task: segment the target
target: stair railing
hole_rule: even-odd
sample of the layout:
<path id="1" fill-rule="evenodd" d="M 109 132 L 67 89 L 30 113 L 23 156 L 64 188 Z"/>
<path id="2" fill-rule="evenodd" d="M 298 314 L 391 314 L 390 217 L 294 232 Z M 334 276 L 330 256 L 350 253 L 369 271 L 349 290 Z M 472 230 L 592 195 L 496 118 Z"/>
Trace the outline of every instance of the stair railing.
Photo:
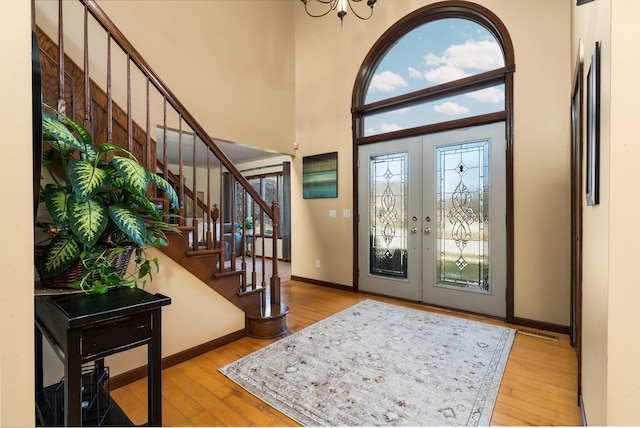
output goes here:
<path id="1" fill-rule="evenodd" d="M 79 99 L 71 95 L 65 87 L 65 61 L 72 61 L 65 53 L 65 43 L 71 43 L 64 35 L 63 0 L 58 0 L 58 7 L 58 98 L 54 104 L 62 112 L 72 117 L 81 117 L 86 128 L 91 130 L 95 140 L 105 140 L 124 148 L 135 155 L 152 170 L 158 172 L 175 184 L 180 203 L 178 211 L 172 214 L 168 210 L 169 204 L 165 194 L 158 202 L 164 208 L 164 214 L 181 226 L 191 228 L 191 252 L 219 252 L 219 271 L 236 270 L 237 253 L 234 236 L 236 232 L 236 218 L 247 218 L 247 199 L 251 200 L 252 209 L 263 225 L 266 217 L 270 218 L 273 226 L 272 243 L 272 268 L 268 292 L 271 305 L 280 305 L 280 281 L 278 270 L 279 205 L 275 200 L 270 206 L 252 186 L 123 34 L 93 0 L 78 0 L 83 9 L 82 38 L 83 88 L 77 90 L 85 95 Z M 106 70 L 98 70 L 106 80 L 106 104 L 95 101 L 101 88 L 90 76 L 99 61 L 90 56 L 89 17 L 99 24 L 106 34 Z M 246 291 L 250 288 L 266 287 L 265 234 L 262 235 L 262 255 L 257 258 L 255 249 L 251 255 L 251 283 L 242 282 L 241 291 Z M 122 91 L 120 87 L 114 85 L 114 63 L 125 56 L 126 94 L 115 93 L 114 89 Z M 176 149 L 167 142 L 177 136 L 178 166 L 170 166 L 170 151 Z M 142 113 L 133 110 L 133 101 L 139 99 L 141 90 L 146 102 Z M 231 222 L 231 238 L 226 246 L 222 241 L 224 223 Z M 244 197 L 241 204 L 235 204 L 235 183 L 242 187 Z M 242 221 L 242 248 L 246 249 L 246 229 Z M 212 181 L 218 181 L 217 198 L 212 198 Z M 246 269 L 247 261 L 244 249 L 241 255 L 242 270 Z M 134 85 L 139 80 L 145 81 L 142 90 Z M 154 98 L 160 100 L 161 108 L 151 102 Z M 206 180 L 206 186 L 198 186 L 201 180 Z M 260 273 L 256 267 L 259 263 L 263 267 Z M 225 258 L 229 258 L 229 266 L 225 265 Z M 185 162 L 185 157 L 190 158 L 191 164 Z M 144 130 L 137 123 L 145 123 Z M 186 145 L 191 146 L 191 151 L 185 150 Z M 199 175 L 204 168 L 206 176 Z M 153 128 L 151 123 L 161 123 Z M 219 175 L 212 174 L 217 168 Z"/>

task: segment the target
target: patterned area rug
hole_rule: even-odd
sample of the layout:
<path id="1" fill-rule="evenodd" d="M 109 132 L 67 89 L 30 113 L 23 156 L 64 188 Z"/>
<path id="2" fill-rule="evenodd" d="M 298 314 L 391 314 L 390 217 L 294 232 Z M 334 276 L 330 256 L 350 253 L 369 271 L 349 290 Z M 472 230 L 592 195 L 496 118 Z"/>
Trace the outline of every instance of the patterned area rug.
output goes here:
<path id="1" fill-rule="evenodd" d="M 369 300 L 365 301 L 278 341 L 220 369 L 223 374 L 268 404 L 305 426 L 485 426 L 489 424 L 504 369 L 514 338 L 515 330 L 507 328 Z"/>

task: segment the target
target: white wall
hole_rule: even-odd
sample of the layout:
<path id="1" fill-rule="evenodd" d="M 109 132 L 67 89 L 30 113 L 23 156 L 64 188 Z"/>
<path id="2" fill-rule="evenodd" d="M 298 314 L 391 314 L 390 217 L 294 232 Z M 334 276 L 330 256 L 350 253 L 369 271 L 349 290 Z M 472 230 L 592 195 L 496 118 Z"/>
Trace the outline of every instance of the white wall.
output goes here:
<path id="1" fill-rule="evenodd" d="M 275 0 L 223 0 L 209 1 L 187 0 L 167 0 L 160 2 L 141 0 L 129 0 L 125 2 L 102 1 L 98 3 L 171 89 L 213 138 L 237 142 L 257 148 L 264 148 L 283 153 L 293 153 L 294 125 L 293 29 L 291 25 L 291 15 L 294 2 Z"/>
<path id="2" fill-rule="evenodd" d="M 169 1 L 151 4 L 145 1 L 101 2 L 105 9 L 165 80 L 205 123 L 215 137 L 291 154 L 294 142 L 299 146 L 292 167 L 292 271 L 294 275 L 349 286 L 353 285 L 353 219 L 329 219 L 328 210 L 353 210 L 351 115 L 351 95 L 357 72 L 366 54 L 383 32 L 408 13 L 434 1 L 428 0 L 405 0 L 377 5 L 374 17 L 368 22 L 348 18 L 342 31 L 338 19 L 314 19 L 307 16 L 298 2 L 257 2 L 243 1 L 189 2 L 189 8 L 182 2 Z M 570 14 L 572 1 L 567 0 L 487 0 L 481 4 L 493 11 L 505 24 L 513 40 L 516 61 L 514 125 L 515 273 L 515 316 L 561 325 L 569 325 L 569 238 L 559 241 L 557 236 L 569 236 L 569 127 L 568 114 L 571 83 Z M 301 195 L 301 160 L 304 156 L 338 150 L 339 158 L 339 198 L 304 200 Z M 251 60 L 260 72 L 248 77 L 243 73 Z M 205 28 L 196 25 L 204 14 L 212 20 Z M 186 62 L 200 65 L 189 69 L 189 78 L 184 80 Z M 539 22 L 545 22 L 545 31 L 539 31 Z M 162 51 L 155 48 L 159 41 L 164 42 Z M 320 260 L 322 269 L 315 268 L 315 260 Z M 292 76 L 295 57 L 295 89 Z M 274 126 L 280 135 L 269 132 Z"/>
<path id="3" fill-rule="evenodd" d="M 640 2 L 632 0 L 617 1 L 612 3 L 611 58 L 612 62 L 611 81 L 610 170 L 610 182 L 607 190 L 611 192 L 610 219 L 609 290 L 609 345 L 608 364 L 609 368 L 608 391 L 608 425 L 640 425 L 640 417 L 635 409 L 640 400 L 640 374 L 637 357 L 640 353 L 640 343 L 630 338 L 631 327 L 640 324 L 640 314 L 637 308 L 640 297 L 640 283 L 629 269 L 638 263 L 637 244 L 640 240 L 640 229 L 627 227 L 636 223 L 635 209 L 630 209 L 630 204 L 637 206 L 636 199 L 628 197 L 637 193 L 637 186 L 640 181 L 640 170 L 636 167 L 640 156 L 640 145 L 637 138 L 638 100 L 640 96 L 640 89 L 637 83 L 637 71 L 640 66 L 640 36 L 637 19 L 640 15 Z"/>
<path id="4" fill-rule="evenodd" d="M 601 72 L 601 152 L 600 205 L 592 207 L 583 206 L 583 299 L 582 360 L 582 388 L 587 422 L 591 425 L 607 425 L 607 403 L 608 315 L 608 294 L 609 256 L 610 246 L 608 226 L 610 221 L 608 208 L 610 195 L 609 189 L 609 117 L 611 65 L 611 41 L 609 36 L 611 28 L 611 6 L 609 2 L 596 1 L 574 8 L 573 19 L 572 44 L 574 62 L 578 55 L 577 47 L 581 39 L 584 47 L 584 75 L 585 89 L 588 70 L 591 64 L 591 57 L 596 39 L 603 42 Z"/>
<path id="5" fill-rule="evenodd" d="M 569 247 L 570 203 L 569 101 L 571 84 L 570 0 L 487 0 L 480 2 L 502 20 L 510 34 L 515 49 L 514 168 L 515 233 L 515 316 L 561 325 L 569 325 L 570 290 Z M 314 19 L 306 15 L 301 5 L 295 10 L 296 42 L 296 141 L 299 147 L 293 166 L 293 182 L 292 275 L 352 286 L 353 256 L 353 219 L 329 219 L 328 210 L 335 209 L 339 214 L 345 209 L 353 209 L 352 167 L 351 97 L 357 73 L 368 51 L 386 30 L 407 14 L 434 1 L 426 0 L 404 0 L 378 3 L 372 20 L 362 22 L 347 15 L 343 31 L 336 16 Z M 338 199 L 303 199 L 301 185 L 302 156 L 338 151 Z M 316 259 L 321 260 L 322 269 L 315 268 Z"/>
<path id="6" fill-rule="evenodd" d="M 481 2 L 503 19 L 513 39 L 516 55 L 516 127 L 515 150 L 516 196 L 516 315 L 549 322 L 568 323 L 569 247 L 555 238 L 568 233 L 569 151 L 569 114 L 570 84 L 578 41 L 582 38 L 588 59 L 595 39 L 603 41 L 603 103 L 612 102 L 609 113 L 603 107 L 601 205 L 585 210 L 583 370 L 583 389 L 588 422 L 592 425 L 639 425 L 634 404 L 640 401 L 637 364 L 638 344 L 630 334 L 638 323 L 638 288 L 627 268 L 634 265 L 638 230 L 625 226 L 634 222 L 627 195 L 635 194 L 637 145 L 631 138 L 635 135 L 635 72 L 639 55 L 635 19 L 640 13 L 637 0 L 596 1 L 577 7 L 574 0 L 488 0 Z M 351 222 L 325 219 L 327 210 L 351 208 L 350 92 L 361 60 L 383 31 L 407 13 L 431 1 L 405 0 L 379 3 L 372 22 L 347 21 L 340 32 L 337 18 L 312 19 L 303 14 L 299 2 L 290 2 L 295 11 L 297 82 L 293 101 L 293 40 L 287 2 L 263 2 L 266 9 L 255 9 L 250 1 L 233 1 L 245 14 L 201 14 L 210 24 L 191 28 L 177 18 L 185 15 L 185 22 L 194 22 L 188 11 L 217 4 L 232 8 L 231 2 L 181 2 L 102 2 L 136 35 L 135 46 L 141 45 L 173 81 L 185 74 L 184 64 L 202 55 L 195 45 L 185 50 L 175 47 L 182 39 L 211 43 L 209 62 L 193 71 L 195 77 L 179 85 L 179 92 L 195 98 L 208 78 L 216 88 L 214 106 L 199 101 L 199 116 L 211 117 L 222 138 L 275 149 L 282 143 L 291 154 L 294 139 L 300 146 L 301 155 L 340 150 L 340 198 L 330 201 L 294 199 L 294 258 L 293 274 L 350 285 L 350 239 L 324 239 L 321 232 L 329 227 L 345 238 L 352 233 Z M 29 51 L 29 2 L 7 2 L 1 37 L 13 41 L 4 47 L 6 65 L 0 72 L 3 89 L 2 118 L 13 125 L 5 130 L 5 144 L 18 144 L 24 149 L 8 151 L 1 173 L 3 182 L 11 182 L 12 210 L 5 210 L 1 220 L 6 226 L 0 257 L 5 286 L 0 302 L 0 426 L 33 426 L 33 314 L 31 224 L 30 215 L 16 216 L 13 211 L 31 213 L 30 188 L 31 142 Z M 294 162 L 294 194 L 300 195 L 300 156 Z M 334 273 L 316 272 L 311 266 L 320 256 Z M 239 51 L 246 52 L 238 60 L 212 66 L 213 58 L 232 57 Z M 278 34 L 277 38 L 267 38 L 254 57 L 252 41 L 264 39 L 264 34 Z M 254 117 L 275 125 L 249 129 Z M 273 100 L 262 90 L 266 79 L 277 94 Z M 251 112 L 240 115 L 249 100 L 260 99 Z M 293 105 L 300 112 L 293 123 Z M 545 168 L 543 175 L 531 156 Z M 265 74 L 253 72 L 265 66 Z M 570 22 L 569 9 L 575 14 Z"/>
<path id="7" fill-rule="evenodd" d="M 640 146 L 636 143 L 637 101 L 640 91 L 636 82 L 637 69 L 640 65 L 640 39 L 637 27 L 637 18 L 640 14 L 640 3 L 634 0 L 618 0 L 610 2 L 596 1 L 574 8 L 572 42 L 574 53 L 581 39 L 584 45 L 584 78 L 586 78 L 596 40 L 601 42 L 601 69 L 600 204 L 592 207 L 584 206 L 583 272 L 582 389 L 586 417 L 588 425 L 640 425 L 635 405 L 640 402 L 640 372 L 637 367 L 637 357 L 640 353 L 640 345 L 633 337 L 633 329 L 640 321 L 637 303 L 640 299 L 640 291 L 632 269 L 637 263 L 636 243 L 640 240 L 640 232 L 635 226 L 635 199 L 631 196 L 636 193 L 639 172 L 636 164 L 640 156 Z"/>
<path id="8" fill-rule="evenodd" d="M 4 18 L 0 27 L 0 39 L 7 41 L 2 45 L 4 66 L 0 70 L 0 87 L 3 101 L 0 105 L 0 116 L 4 125 L 2 145 L 4 152 L 0 173 L 0 182 L 5 184 L 0 191 L 0 196 L 5 203 L 5 208 L 0 213 L 0 220 L 3 226 L 2 238 L 0 242 L 0 270 L 2 274 L 2 292 L 0 296 L 0 427 L 25 427 L 34 426 L 34 364 L 33 235 L 32 181 L 31 56 L 30 3 L 21 1 L 2 4 Z"/>

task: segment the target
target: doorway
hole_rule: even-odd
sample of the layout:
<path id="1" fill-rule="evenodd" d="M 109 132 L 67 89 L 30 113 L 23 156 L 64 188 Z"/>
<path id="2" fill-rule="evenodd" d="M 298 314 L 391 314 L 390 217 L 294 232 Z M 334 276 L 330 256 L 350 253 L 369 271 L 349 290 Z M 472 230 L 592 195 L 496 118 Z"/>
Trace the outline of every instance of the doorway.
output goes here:
<path id="1" fill-rule="evenodd" d="M 507 258 L 506 253 L 506 185 L 505 130 L 504 122 L 490 124 L 359 146 L 358 152 L 358 210 L 360 217 L 358 225 L 358 249 L 359 290 L 500 317 L 506 317 Z"/>

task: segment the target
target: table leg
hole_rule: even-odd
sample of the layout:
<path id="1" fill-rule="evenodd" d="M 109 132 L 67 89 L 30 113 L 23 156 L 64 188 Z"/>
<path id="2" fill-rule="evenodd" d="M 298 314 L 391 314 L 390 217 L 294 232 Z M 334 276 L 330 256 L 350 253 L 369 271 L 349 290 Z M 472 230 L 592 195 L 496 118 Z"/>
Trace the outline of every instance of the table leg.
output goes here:
<path id="1" fill-rule="evenodd" d="M 43 390 L 43 341 L 43 337 L 41 331 L 35 326 L 34 344 L 35 356 L 35 389 L 36 393 L 37 393 Z"/>
<path id="2" fill-rule="evenodd" d="M 67 345 L 64 351 L 66 358 L 64 369 L 64 422 L 65 426 L 82 426 L 82 392 L 81 390 L 82 384 L 80 340 L 80 333 L 77 331 L 69 331 L 67 338 Z"/>
<path id="3" fill-rule="evenodd" d="M 153 324 L 151 335 L 151 339 L 148 345 L 148 421 L 150 426 L 162 426 L 162 367 L 161 340 L 161 309 L 153 311 L 152 316 Z"/>

